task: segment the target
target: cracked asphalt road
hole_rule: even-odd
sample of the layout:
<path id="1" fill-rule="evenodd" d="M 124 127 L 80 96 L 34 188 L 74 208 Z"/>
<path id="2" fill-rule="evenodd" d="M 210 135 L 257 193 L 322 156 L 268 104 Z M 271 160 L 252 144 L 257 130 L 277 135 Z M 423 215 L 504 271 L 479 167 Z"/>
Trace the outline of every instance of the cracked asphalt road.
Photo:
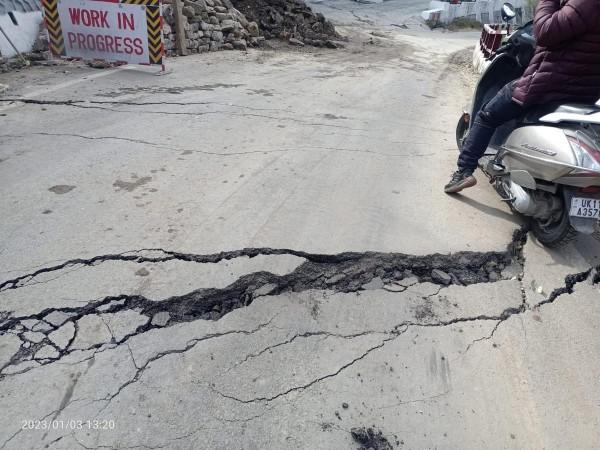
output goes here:
<path id="1" fill-rule="evenodd" d="M 225 52 L 172 60 L 173 73 L 163 77 L 128 68 L 98 72 L 76 66 L 40 68 L 5 76 L 10 89 L 0 101 L 0 184 L 2 188 L 0 238 L 0 448 L 359 449 L 354 430 L 372 428 L 379 444 L 408 449 L 442 448 L 589 449 L 597 447 L 600 416 L 599 343 L 599 244 L 584 237 L 565 250 L 550 252 L 520 231 L 521 224 L 483 182 L 460 198 L 448 198 L 440 191 L 456 157 L 453 135 L 455 120 L 467 100 L 472 79 L 447 61 L 450 54 L 472 44 L 474 34 L 441 35 L 381 26 L 374 41 L 369 28 L 341 28 L 354 37 L 346 50 Z"/>

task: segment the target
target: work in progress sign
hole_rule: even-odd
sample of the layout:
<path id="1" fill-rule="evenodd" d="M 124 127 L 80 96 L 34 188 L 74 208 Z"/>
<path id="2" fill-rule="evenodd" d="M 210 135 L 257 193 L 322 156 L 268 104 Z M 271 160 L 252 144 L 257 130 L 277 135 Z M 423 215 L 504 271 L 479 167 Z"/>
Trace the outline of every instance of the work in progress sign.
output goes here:
<path id="1" fill-rule="evenodd" d="M 163 52 L 160 6 L 158 0 L 127 0 L 120 2 L 89 0 L 43 0 L 46 25 L 49 33 L 51 51 L 58 56 L 88 59 L 97 59 L 135 64 L 162 64 Z"/>

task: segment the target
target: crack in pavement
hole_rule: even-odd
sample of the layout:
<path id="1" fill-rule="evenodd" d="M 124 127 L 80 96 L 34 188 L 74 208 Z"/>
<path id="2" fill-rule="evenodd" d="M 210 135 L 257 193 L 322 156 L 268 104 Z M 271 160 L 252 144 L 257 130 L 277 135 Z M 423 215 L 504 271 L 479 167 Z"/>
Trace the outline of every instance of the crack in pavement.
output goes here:
<path id="1" fill-rule="evenodd" d="M 237 362 L 222 373 L 223 375 L 229 372 L 235 368 L 247 362 L 252 359 L 259 357 L 265 353 L 279 347 L 293 343 L 297 339 L 314 337 L 316 336 L 335 337 L 347 339 L 352 339 L 354 338 L 372 334 L 388 334 L 385 332 L 377 333 L 379 332 L 368 331 L 347 335 L 330 333 L 325 331 L 321 331 L 317 332 L 307 332 L 300 334 L 296 334 L 287 340 L 269 346 L 256 353 L 246 355 L 244 359 Z"/>
<path id="2" fill-rule="evenodd" d="M 156 328 L 199 319 L 217 320 L 232 310 L 249 305 L 256 298 L 266 295 L 277 295 L 287 292 L 300 292 L 312 289 L 331 290 L 338 292 L 356 292 L 367 288 L 368 284 L 377 279 L 384 284 L 416 276 L 420 282 L 432 282 L 440 285 L 453 284 L 466 285 L 500 279 L 499 272 L 512 263 L 514 259 L 510 250 L 503 252 L 462 252 L 451 255 L 439 255 L 415 256 L 391 253 L 342 253 L 335 255 L 314 254 L 286 249 L 251 248 L 241 250 L 205 255 L 176 253 L 157 249 L 102 255 L 87 259 L 75 259 L 53 266 L 41 268 L 33 272 L 0 283 L 0 292 L 24 288 L 32 283 L 39 283 L 39 276 L 58 273 L 76 267 L 93 266 L 109 261 L 119 261 L 133 263 L 157 263 L 175 260 L 199 263 L 213 263 L 243 257 L 253 258 L 259 255 L 293 255 L 307 260 L 288 275 L 275 275 L 269 272 L 257 272 L 242 276 L 232 284 L 222 289 L 198 289 L 187 294 L 154 301 L 140 295 L 127 295 L 111 296 L 76 306 L 57 308 L 47 308 L 38 313 L 17 317 L 6 311 L 0 315 L 0 334 L 10 332 L 21 338 L 22 346 L 0 369 L 0 379 L 6 375 L 6 368 L 31 359 L 41 365 L 53 363 L 76 350 L 98 350 L 109 344 L 119 346 L 132 337 Z M 148 318 L 146 322 L 117 341 L 113 338 L 110 342 L 99 342 L 87 348 L 71 348 L 79 332 L 78 321 L 86 316 L 118 313 L 133 309 Z M 65 348 L 59 348 L 49 339 L 49 335 L 69 322 L 76 327 L 73 335 Z M 46 345 L 52 345 L 58 355 L 35 358 L 36 352 Z M 167 323 L 156 324 L 151 321 L 159 313 L 168 314 Z M 31 329 L 36 338 L 32 339 L 30 329 L 23 324 L 38 321 Z M 446 278 L 436 279 L 442 272 Z"/>
<path id="3" fill-rule="evenodd" d="M 436 153 L 406 153 L 402 154 L 382 152 L 372 150 L 364 149 L 345 148 L 325 146 L 298 146 L 291 148 L 278 147 L 277 149 L 267 149 L 232 152 L 214 152 L 175 146 L 138 139 L 114 136 L 90 136 L 78 134 L 66 133 L 33 132 L 26 135 L 18 135 L 12 134 L 0 135 L 0 138 L 26 138 L 33 135 L 60 137 L 68 137 L 89 140 L 113 140 L 151 146 L 158 149 L 182 152 L 191 152 L 214 156 L 222 156 L 224 157 L 260 154 L 283 153 L 302 151 L 320 151 L 318 150 L 355 153 L 362 153 L 380 156 L 405 158 L 408 157 L 430 157 L 436 155 Z M 429 145 L 425 143 L 409 142 L 402 142 L 406 145 Z"/>
<path id="4" fill-rule="evenodd" d="M 178 115 L 198 117 L 208 115 L 224 115 L 236 117 L 248 117 L 273 120 L 282 121 L 290 121 L 303 126 L 315 126 L 348 130 L 355 131 L 371 131 L 368 129 L 351 127 L 347 126 L 328 123 L 313 122 L 292 117 L 284 117 L 272 116 L 264 114 L 248 113 L 239 113 L 228 111 L 211 111 L 195 112 L 173 111 L 154 111 L 117 109 L 98 106 L 97 103 L 104 104 L 99 102 L 90 101 L 86 104 L 82 104 L 77 101 L 66 100 L 62 101 L 22 99 L 0 99 L 0 102 L 19 102 L 27 104 L 37 104 L 51 106 L 65 106 L 86 109 L 96 109 L 118 113 L 144 114 L 161 115 Z M 109 104 L 119 104 L 119 102 L 105 102 Z"/>
<path id="5" fill-rule="evenodd" d="M 138 381 L 150 364 L 166 356 L 185 353 L 193 348 L 198 344 L 205 341 L 226 336 L 239 334 L 244 335 L 250 335 L 255 333 L 270 325 L 276 316 L 275 316 L 251 330 L 235 330 L 219 333 L 210 333 L 199 338 L 195 338 L 188 341 L 184 347 L 180 349 L 172 349 L 161 351 L 150 358 L 141 366 L 135 365 L 136 369 L 135 375 L 129 380 L 121 385 L 115 393 L 102 399 L 98 399 L 97 401 L 107 401 L 106 405 L 97 413 L 100 414 L 110 403 L 117 396 L 128 386 Z"/>
<path id="6" fill-rule="evenodd" d="M 277 275 L 267 272 L 257 272 L 242 276 L 237 281 L 223 289 L 200 289 L 187 294 L 158 301 L 152 301 L 140 295 L 111 296 L 76 307 L 48 308 L 38 313 L 15 318 L 8 312 L 0 313 L 0 334 L 10 333 L 19 337 L 23 343 L 15 355 L 0 370 L 0 380 L 6 376 L 5 369 L 24 361 L 33 361 L 39 364 L 9 375 L 18 375 L 34 368 L 55 362 L 75 351 L 94 351 L 92 355 L 82 361 L 92 359 L 98 353 L 113 349 L 122 344 L 127 345 L 137 372 L 135 377 L 119 389 L 115 396 L 127 385 L 136 381 L 150 362 L 169 354 L 185 352 L 204 340 L 222 335 L 218 334 L 190 341 L 185 348 L 162 352 L 139 367 L 127 343 L 130 338 L 157 328 L 200 319 L 217 320 L 232 310 L 249 305 L 253 300 L 262 296 L 317 289 L 330 290 L 337 292 L 357 292 L 378 279 L 382 289 L 390 282 L 398 282 L 407 277 L 424 282 L 433 282 L 440 286 L 437 291 L 423 298 L 427 299 L 437 295 L 448 284 L 466 285 L 497 280 L 497 276 L 492 280 L 490 275 L 522 259 L 522 247 L 526 238 L 525 230 L 518 230 L 506 252 L 462 252 L 451 255 L 438 255 L 416 256 L 370 252 L 362 253 L 344 253 L 333 255 L 314 254 L 286 249 L 253 248 L 207 255 L 188 254 L 152 249 L 97 256 L 89 259 L 73 259 L 51 267 L 44 267 L 28 274 L 0 283 L 0 292 L 25 287 L 42 275 L 80 266 L 93 266 L 108 261 L 119 261 L 135 263 L 162 262 L 177 260 L 201 263 L 214 263 L 240 257 L 252 258 L 261 255 L 292 255 L 304 258 L 306 262 L 287 275 Z M 398 327 L 441 327 L 463 322 L 486 320 L 497 322 L 489 336 L 477 339 L 468 346 L 465 353 L 477 342 L 491 339 L 501 323 L 513 315 L 551 303 L 563 294 L 572 293 L 575 285 L 588 279 L 594 272 L 590 270 L 566 277 L 564 287 L 555 290 L 549 298 L 530 308 L 524 299 L 520 307 L 512 307 L 495 316 L 460 317 L 452 320 L 429 323 L 411 321 L 400 324 L 392 331 L 379 333 L 392 335 L 370 351 L 380 348 L 397 336 Z M 78 320 L 91 314 L 98 315 L 108 328 L 112 337 L 110 342 L 99 342 L 86 348 L 71 348 L 79 332 Z M 143 324 L 117 341 L 102 314 L 111 314 L 134 309 L 149 319 Z M 320 335 L 351 338 L 374 333 L 370 331 L 346 336 L 322 332 L 309 332 L 298 334 L 246 357 L 227 371 L 280 346 L 288 345 L 297 339 Z M 48 335 L 68 323 L 73 323 L 73 334 L 63 349 L 48 340 Z M 36 333 L 44 335 L 43 339 L 33 342 L 26 337 L 27 329 L 22 323 L 35 320 L 44 327 Z M 44 345 L 52 345 L 59 355 L 52 358 L 35 359 L 34 354 Z M 168 313 L 168 323 L 154 326 L 152 319 L 157 313 Z M 434 272 L 445 269 L 446 279 L 437 279 Z M 65 319 L 55 323 L 48 317 L 60 314 Z M 143 254 L 143 252 L 154 252 L 159 254 Z M 108 404 L 113 397 L 105 399 Z M 594 280 L 600 278 L 595 273 Z"/>
<path id="7" fill-rule="evenodd" d="M 206 384 L 209 390 L 220 396 L 243 404 L 247 404 L 257 402 L 265 402 L 267 403 L 296 391 L 306 389 L 320 382 L 338 375 L 346 369 L 368 356 L 372 352 L 382 348 L 388 341 L 393 340 L 401 333 L 397 335 L 386 338 L 379 344 L 370 348 L 364 353 L 345 364 L 333 373 L 322 376 L 303 385 L 292 387 L 285 391 L 270 397 L 259 397 L 247 400 L 240 399 L 234 396 L 222 393 L 209 384 Z"/>
<path id="8" fill-rule="evenodd" d="M 518 230 L 505 252 L 461 252 L 450 255 L 411 256 L 397 253 L 351 252 L 332 255 L 315 254 L 287 249 L 254 248 L 204 255 L 171 252 L 160 249 L 150 249 L 69 260 L 57 265 L 41 268 L 33 272 L 0 283 L 0 292 L 24 288 L 44 275 L 52 274 L 76 267 L 94 266 L 109 261 L 136 263 L 158 263 L 176 260 L 204 264 L 244 257 L 252 258 L 261 255 L 292 255 L 307 260 L 287 275 L 275 275 L 269 272 L 256 272 L 243 276 L 223 289 L 199 289 L 180 296 L 154 301 L 140 295 L 128 295 L 110 296 L 78 306 L 45 309 L 38 313 L 17 317 L 8 312 L 0 313 L 0 334 L 11 333 L 19 337 L 21 345 L 15 354 L 0 368 L 0 380 L 9 375 L 18 375 L 40 366 L 53 363 L 76 351 L 94 351 L 94 354 L 126 343 L 130 338 L 154 329 L 200 319 L 217 320 L 232 310 L 247 306 L 255 299 L 262 296 L 310 290 L 331 290 L 335 292 L 355 292 L 370 288 L 369 283 L 384 286 L 408 277 L 423 282 L 432 282 L 442 286 L 451 284 L 466 285 L 501 280 L 500 272 L 519 258 L 526 234 Z M 118 340 L 112 335 L 110 342 L 98 342 L 85 348 L 73 348 L 73 344 L 79 333 L 79 319 L 93 315 L 113 314 L 133 310 L 146 317 L 147 321 Z M 68 324 L 73 324 L 73 333 L 67 344 L 60 347 L 50 340 L 50 335 Z M 49 344 L 57 353 L 37 358 L 36 352 Z M 28 361 L 33 362 L 11 373 L 7 373 L 7 369 Z M 159 314 L 166 318 L 166 323 L 155 323 L 153 319 Z M 36 321 L 34 326 L 23 326 Z"/>
<path id="9" fill-rule="evenodd" d="M 320 382 L 336 376 L 357 362 L 363 360 L 371 353 L 384 347 L 387 343 L 396 339 L 411 328 L 416 327 L 431 328 L 452 326 L 457 324 L 481 321 L 495 321 L 496 323 L 489 336 L 476 339 L 468 346 L 464 353 L 465 355 L 470 348 L 478 342 L 491 339 L 498 329 L 500 325 L 512 317 L 539 308 L 544 305 L 555 302 L 563 294 L 559 294 L 538 303 L 532 308 L 528 308 L 524 302 L 518 307 L 509 307 L 505 309 L 498 315 L 482 315 L 471 317 L 459 317 L 451 320 L 428 323 L 405 321 L 395 326 L 390 332 L 378 332 L 368 331 L 357 334 L 359 336 L 370 334 L 388 334 L 389 336 L 357 357 L 342 366 L 333 373 L 322 376 L 303 385 L 295 386 L 277 394 L 267 397 L 257 397 L 249 399 L 243 399 L 223 393 L 209 384 L 206 386 L 212 391 L 220 396 L 242 404 L 261 402 L 269 403 L 293 392 L 307 389 Z M 588 280 L 593 270 L 589 270 L 586 277 L 580 276 L 567 276 L 567 289 L 564 293 L 572 294 L 575 284 Z M 257 354 L 260 355 L 269 349 L 289 344 L 297 337 L 301 337 L 305 335 L 298 335 L 281 343 L 270 346 Z M 246 361 L 249 357 L 247 356 L 240 364 Z M 600 265 L 596 269 L 600 274 Z M 329 333 L 316 333 L 320 335 Z M 337 337 L 347 337 L 342 335 Z M 444 393 L 439 396 L 448 394 Z M 439 293 L 431 295 L 439 295 Z"/>

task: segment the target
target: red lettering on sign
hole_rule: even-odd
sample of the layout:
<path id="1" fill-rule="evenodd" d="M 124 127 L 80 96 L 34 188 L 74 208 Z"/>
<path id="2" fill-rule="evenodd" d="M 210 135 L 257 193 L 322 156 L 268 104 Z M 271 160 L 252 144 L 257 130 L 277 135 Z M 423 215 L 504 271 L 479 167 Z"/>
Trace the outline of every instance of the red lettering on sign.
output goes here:
<path id="1" fill-rule="evenodd" d="M 133 14 L 118 13 L 117 15 L 118 27 L 120 29 L 125 29 L 130 28 L 128 29 L 135 30 L 134 16 Z"/>
<path id="2" fill-rule="evenodd" d="M 113 48 L 114 42 L 114 40 L 112 36 L 106 36 L 105 38 L 105 42 L 107 51 L 114 52 L 114 46 Z"/>
<path id="3" fill-rule="evenodd" d="M 92 21 L 90 12 L 89 11 L 84 9 L 84 10 L 81 11 L 81 21 L 83 24 L 83 25 L 88 27 L 92 25 Z"/>
<path id="4" fill-rule="evenodd" d="M 142 41 L 140 38 L 136 38 L 133 42 L 136 49 L 135 52 L 136 55 L 142 55 L 144 52 L 144 50 L 142 46 Z"/>
<path id="5" fill-rule="evenodd" d="M 96 52 L 106 52 L 131 55 L 134 54 L 140 56 L 144 54 L 144 49 L 142 39 L 136 38 L 106 35 L 100 34 L 80 33 L 66 32 L 68 48 L 76 48 L 87 51 Z"/>
<path id="6" fill-rule="evenodd" d="M 79 25 L 80 21 L 80 13 L 82 11 L 78 8 L 69 8 L 69 12 L 72 24 L 77 25 Z"/>
<path id="7" fill-rule="evenodd" d="M 104 28 L 109 28 L 109 25 L 107 20 L 108 12 L 109 11 L 101 11 L 100 14 L 100 19 L 101 23 L 100 26 Z"/>
<path id="8" fill-rule="evenodd" d="M 93 11 L 90 11 L 91 21 L 92 26 L 97 27 L 99 27 L 99 12 L 95 10 L 91 10 Z"/>
<path id="9" fill-rule="evenodd" d="M 108 18 L 108 11 L 103 11 L 91 10 L 76 8 L 69 8 L 69 13 L 72 24 L 76 25 L 80 25 L 82 24 L 87 27 L 106 28 L 110 28 L 107 18 Z"/>
<path id="10" fill-rule="evenodd" d="M 85 45 L 85 39 L 86 35 L 81 33 L 77 33 L 77 42 L 79 47 L 83 49 L 87 49 Z"/>
<path id="11" fill-rule="evenodd" d="M 71 32 L 69 32 L 67 33 L 68 43 L 70 48 L 73 48 L 73 44 L 76 42 L 77 38 L 76 34 Z"/>

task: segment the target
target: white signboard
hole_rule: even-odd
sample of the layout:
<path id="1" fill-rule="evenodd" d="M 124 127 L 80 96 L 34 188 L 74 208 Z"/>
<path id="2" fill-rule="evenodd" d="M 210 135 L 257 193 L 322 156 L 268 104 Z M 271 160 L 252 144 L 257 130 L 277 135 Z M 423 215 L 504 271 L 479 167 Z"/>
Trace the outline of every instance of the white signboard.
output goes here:
<path id="1" fill-rule="evenodd" d="M 58 0 L 58 11 L 64 44 L 65 56 L 86 59 L 98 59 L 125 62 L 135 64 L 149 64 L 148 31 L 146 13 L 146 6 L 140 5 L 89 0 Z"/>

